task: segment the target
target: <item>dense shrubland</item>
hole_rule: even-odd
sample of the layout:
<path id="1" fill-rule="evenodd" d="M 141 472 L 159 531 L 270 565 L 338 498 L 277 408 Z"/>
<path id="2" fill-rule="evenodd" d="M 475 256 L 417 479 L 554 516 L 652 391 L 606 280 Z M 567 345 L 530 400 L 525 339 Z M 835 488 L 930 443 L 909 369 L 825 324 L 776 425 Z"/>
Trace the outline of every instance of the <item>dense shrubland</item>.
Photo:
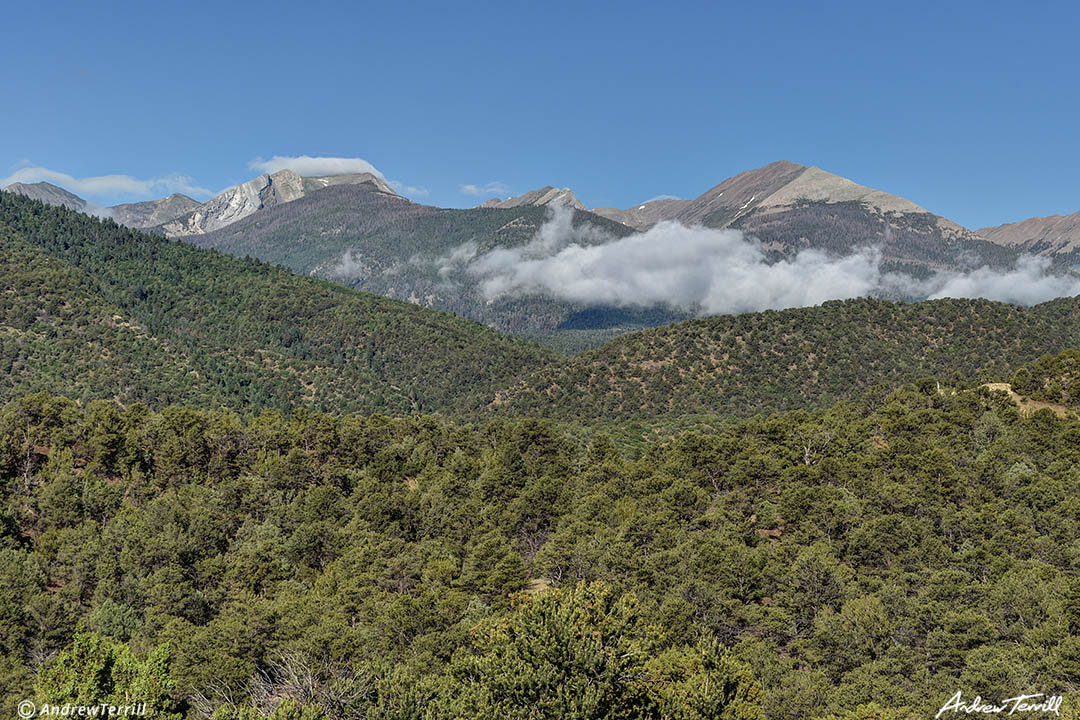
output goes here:
<path id="1" fill-rule="evenodd" d="M 1046 353 L 1080 345 L 1080 298 L 1064 298 L 1025 308 L 984 300 L 945 299 L 912 304 L 865 298 L 825 303 L 816 307 L 696 319 L 620 337 L 601 349 L 545 367 L 491 395 L 485 410 L 511 415 L 539 415 L 553 418 L 602 419 L 618 422 L 667 420 L 689 414 L 721 414 L 733 416 L 827 406 L 839 400 L 852 400 L 880 383 L 891 387 L 929 375 L 951 384 L 1006 380 L 1018 365 L 1031 362 Z"/>
<path id="2" fill-rule="evenodd" d="M 1045 355 L 1030 366 L 1018 369 L 1011 379 L 1013 390 L 1028 396 L 1035 400 L 1072 406 L 1080 406 L 1080 350 L 1068 350 L 1056 355 Z"/>
<path id="3" fill-rule="evenodd" d="M 163 713 L 247 717 L 730 717 L 899 717 L 932 714 L 958 689 L 995 698 L 1019 691 L 1070 692 L 1080 684 L 1080 421 L 1043 411 L 1024 418 L 1005 397 L 984 390 L 949 393 L 930 378 L 892 393 L 876 392 L 827 410 L 758 417 L 709 434 L 683 433 L 632 458 L 621 456 L 605 436 L 562 432 L 544 421 L 515 420 L 468 427 L 433 418 L 267 413 L 246 419 L 228 412 L 171 407 L 159 412 L 35 395 L 8 404 L 0 414 L 0 461 L 5 499 L 0 517 L 0 677 L 6 708 L 24 696 L 58 701 L 152 687 Z M 76 687 L 62 679 L 119 663 L 128 674 L 94 674 L 101 687 Z"/>

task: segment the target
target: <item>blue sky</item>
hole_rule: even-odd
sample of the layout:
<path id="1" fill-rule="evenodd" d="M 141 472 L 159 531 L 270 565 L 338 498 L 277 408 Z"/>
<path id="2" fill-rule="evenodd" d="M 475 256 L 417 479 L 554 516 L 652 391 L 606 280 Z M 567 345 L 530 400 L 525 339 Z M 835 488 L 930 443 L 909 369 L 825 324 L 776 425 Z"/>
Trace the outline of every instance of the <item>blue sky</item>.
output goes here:
<path id="1" fill-rule="evenodd" d="M 300 155 L 365 159 L 419 202 L 468 207 L 487 198 L 465 194 L 461 188 L 497 183 L 515 195 L 546 184 L 571 187 L 586 204 L 625 207 L 661 194 L 692 197 L 734 174 L 781 158 L 816 166 L 904 197 L 972 228 L 1080 209 L 1080 54 L 1075 47 L 1080 11 L 1074 3 L 854 3 L 524 3 L 329 3 L 297 2 L 13 3 L 4 8 L 1 35 L 0 179 L 58 172 L 76 179 L 123 175 L 73 188 L 103 204 L 162 195 L 174 190 L 215 191 L 257 175 L 256 159 Z"/>

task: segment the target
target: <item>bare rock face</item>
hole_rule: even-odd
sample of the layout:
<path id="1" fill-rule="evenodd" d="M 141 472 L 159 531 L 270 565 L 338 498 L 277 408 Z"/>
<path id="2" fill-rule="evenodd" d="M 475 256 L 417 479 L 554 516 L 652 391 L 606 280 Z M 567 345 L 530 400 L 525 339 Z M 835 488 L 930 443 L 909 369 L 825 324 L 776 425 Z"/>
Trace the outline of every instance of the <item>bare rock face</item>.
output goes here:
<path id="1" fill-rule="evenodd" d="M 139 229 L 154 227 L 170 221 L 195 211 L 201 204 L 195 200 L 183 194 L 176 193 L 167 197 L 156 200 L 116 205 L 109 208 L 115 221 L 126 226 Z"/>
<path id="2" fill-rule="evenodd" d="M 28 183 L 16 182 L 4 187 L 3 191 L 19 194 L 52 205 L 61 206 L 76 211 L 85 211 L 88 206 L 87 201 L 76 195 L 48 182 Z"/>
<path id="3" fill-rule="evenodd" d="M 189 214 L 167 223 L 162 227 L 168 237 L 198 235 L 219 229 L 250 215 L 261 209 L 289 202 L 304 195 L 304 180 L 291 170 L 281 170 L 272 174 L 264 174 L 248 182 L 232 187 L 211 199 Z"/>
<path id="4" fill-rule="evenodd" d="M 357 184 L 371 184 L 380 192 L 396 195 L 383 179 L 370 173 L 362 173 L 316 177 L 302 177 L 287 168 L 271 174 L 264 174 L 248 182 L 229 188 L 187 214 L 160 225 L 166 236 L 173 237 L 200 235 L 218 230 L 249 216 L 260 210 L 291 202 L 323 188 L 334 185 Z"/>
<path id="5" fill-rule="evenodd" d="M 715 227 L 726 226 L 765 203 L 768 198 L 796 180 L 810 168 L 786 161 L 779 161 L 732 177 L 703 193 L 680 210 L 676 216 L 664 219 L 677 220 L 686 225 L 704 224 Z"/>
<path id="6" fill-rule="evenodd" d="M 585 206 L 574 194 L 569 188 L 558 189 L 552 186 L 547 186 L 516 197 L 511 197 L 506 200 L 494 198 L 483 203 L 478 207 L 489 208 L 513 208 L 527 206 L 543 206 L 551 204 L 559 204 L 582 210 L 587 210 Z"/>
<path id="7" fill-rule="evenodd" d="M 85 200 L 59 187 L 46 182 L 32 183 L 13 183 L 2 190 L 24 195 L 49 204 L 112 218 L 120 224 L 139 229 L 159 228 L 169 237 L 200 235 L 225 227 L 260 210 L 292 201 L 328 186 L 369 184 L 380 192 L 398 196 L 382 178 L 370 173 L 361 173 L 316 177 L 302 177 L 290 170 L 285 169 L 271 174 L 264 174 L 248 182 L 232 187 L 203 203 L 179 193 L 155 200 L 121 204 L 106 208 L 93 206 Z"/>
<path id="8" fill-rule="evenodd" d="M 13 183 L 2 190 L 20 194 L 53 205 L 61 206 L 76 211 L 110 218 L 123 225 L 135 228 L 146 228 L 156 226 L 190 212 L 199 207 L 200 203 L 182 194 L 176 194 L 157 200 L 123 204 L 105 208 L 93 205 L 82 198 L 64 189 L 46 182 L 40 182 L 31 184 Z"/>

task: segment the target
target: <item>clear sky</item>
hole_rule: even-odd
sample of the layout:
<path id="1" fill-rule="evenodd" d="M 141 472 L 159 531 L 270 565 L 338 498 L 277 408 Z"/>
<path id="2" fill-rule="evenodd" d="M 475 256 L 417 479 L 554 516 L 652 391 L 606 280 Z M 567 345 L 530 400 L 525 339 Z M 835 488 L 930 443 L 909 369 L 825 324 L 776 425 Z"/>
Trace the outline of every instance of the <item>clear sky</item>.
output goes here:
<path id="1" fill-rule="evenodd" d="M 467 207 L 488 198 L 487 184 L 515 195 L 546 184 L 571 187 L 587 205 L 625 207 L 662 194 L 691 198 L 733 174 L 781 159 L 813 165 L 907 198 L 971 228 L 1080 209 L 1080 7 L 1076 3 L 916 2 L 563 3 L 559 2 L 142 2 L 8 2 L 0 15 L 0 179 L 48 179 L 104 205 L 186 190 L 200 198 L 258 174 L 252 163 L 277 156 L 364 158 L 418 202 Z"/>

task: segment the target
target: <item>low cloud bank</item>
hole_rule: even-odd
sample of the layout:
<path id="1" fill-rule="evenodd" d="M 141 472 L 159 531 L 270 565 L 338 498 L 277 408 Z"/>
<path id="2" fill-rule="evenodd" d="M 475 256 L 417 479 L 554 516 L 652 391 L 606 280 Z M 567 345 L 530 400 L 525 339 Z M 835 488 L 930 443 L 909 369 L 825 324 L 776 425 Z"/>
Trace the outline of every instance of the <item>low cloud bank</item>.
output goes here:
<path id="1" fill-rule="evenodd" d="M 1054 275 L 1049 273 L 1050 261 L 1045 257 L 1021 256 L 1013 269 L 1001 271 L 983 267 L 964 273 L 941 273 L 923 284 L 927 299 L 936 299 L 948 297 L 961 298 L 984 298 L 1024 305 L 1033 305 L 1058 297 L 1069 297 L 1080 294 L 1080 278 L 1069 275 Z"/>
<path id="2" fill-rule="evenodd" d="M 322 157 L 305 156 L 274 156 L 267 161 L 260 157 L 249 162 L 249 168 L 260 172 L 273 173 L 284 169 L 288 169 L 302 176 L 315 176 L 342 175 L 360 173 L 369 173 L 383 179 L 383 174 L 370 163 L 360 158 Z"/>
<path id="3" fill-rule="evenodd" d="M 964 272 L 939 272 L 924 280 L 900 273 L 882 273 L 880 249 L 868 247 L 839 258 L 814 249 L 803 250 L 793 258 L 770 263 L 758 244 L 735 230 L 717 230 L 663 222 L 647 231 L 616 239 L 589 225 L 573 226 L 571 210 L 554 206 L 535 238 L 524 246 L 479 253 L 475 245 L 468 242 L 437 262 L 442 276 L 463 272 L 478 279 L 485 299 L 540 294 L 578 303 L 624 306 L 666 305 L 706 314 L 725 314 L 814 305 L 829 300 L 866 296 L 936 298 L 952 297 L 981 298 L 1030 305 L 1058 297 L 1080 294 L 1080 277 L 1049 275 L 1049 260 L 1039 257 L 1024 257 L 1010 270 L 1000 271 L 984 267 Z"/>

